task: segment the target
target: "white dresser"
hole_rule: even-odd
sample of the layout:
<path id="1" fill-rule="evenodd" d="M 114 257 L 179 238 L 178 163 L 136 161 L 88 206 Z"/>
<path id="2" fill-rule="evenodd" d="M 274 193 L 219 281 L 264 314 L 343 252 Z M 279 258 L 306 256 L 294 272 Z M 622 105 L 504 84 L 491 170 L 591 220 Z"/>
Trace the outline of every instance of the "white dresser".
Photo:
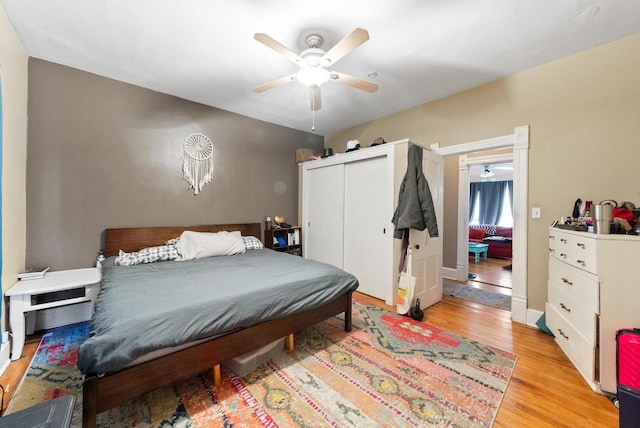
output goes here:
<path id="1" fill-rule="evenodd" d="M 640 327 L 640 237 L 623 235 L 597 235 L 592 233 L 571 231 L 557 228 L 549 228 L 549 274 L 546 313 L 547 324 L 555 336 L 556 341 L 591 387 L 598 392 L 616 393 L 616 351 L 615 334 L 618 329 Z"/>

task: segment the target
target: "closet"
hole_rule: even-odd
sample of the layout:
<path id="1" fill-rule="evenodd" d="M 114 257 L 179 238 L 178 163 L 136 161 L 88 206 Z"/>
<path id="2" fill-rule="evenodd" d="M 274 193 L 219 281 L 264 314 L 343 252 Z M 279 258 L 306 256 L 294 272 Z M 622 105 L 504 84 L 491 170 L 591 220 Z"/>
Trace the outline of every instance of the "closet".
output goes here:
<path id="1" fill-rule="evenodd" d="M 400 185 L 406 171 L 408 146 L 416 142 L 407 139 L 303 163 L 302 168 L 302 222 L 305 257 L 334 265 L 354 274 L 361 283 L 358 291 L 384 300 L 387 304 L 394 305 L 396 300 L 398 267 L 400 256 L 400 240 L 393 238 L 394 227 L 391 221 L 397 202 Z M 411 230 L 410 241 L 412 248 L 412 274 L 418 278 L 416 285 L 416 295 L 426 307 L 442 299 L 442 238 L 429 238 L 427 231 L 420 232 Z M 440 156 L 423 147 L 423 168 L 430 185 L 439 226 L 442 226 L 442 192 L 443 162 Z"/>

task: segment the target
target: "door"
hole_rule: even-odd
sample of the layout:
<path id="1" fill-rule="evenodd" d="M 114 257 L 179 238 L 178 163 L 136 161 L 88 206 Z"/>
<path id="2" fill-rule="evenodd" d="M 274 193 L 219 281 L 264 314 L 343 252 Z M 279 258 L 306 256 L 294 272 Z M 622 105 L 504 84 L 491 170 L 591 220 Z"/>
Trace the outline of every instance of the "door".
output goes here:
<path id="1" fill-rule="evenodd" d="M 380 299 L 387 300 L 392 289 L 389 282 L 392 262 L 392 233 L 389 213 L 391 209 L 388 197 L 390 185 L 387 174 L 388 156 L 381 156 L 349 163 L 345 165 L 344 246 L 344 270 L 355 275 L 359 282 L 358 291 Z"/>
<path id="2" fill-rule="evenodd" d="M 344 164 L 308 169 L 305 179 L 303 234 L 304 243 L 303 250 L 303 255 L 307 258 L 330 264 L 340 268 L 343 268 L 343 217 L 344 195 Z"/>
<path id="3" fill-rule="evenodd" d="M 444 162 L 442 156 L 427 150 L 423 150 L 423 172 L 429 184 L 435 210 L 439 232 L 439 237 L 429 237 L 428 230 L 420 231 L 410 229 L 410 246 L 412 246 L 412 275 L 417 278 L 415 288 L 415 298 L 420 298 L 422 307 L 428 307 L 442 300 L 442 294 L 443 232 L 443 182 Z"/>

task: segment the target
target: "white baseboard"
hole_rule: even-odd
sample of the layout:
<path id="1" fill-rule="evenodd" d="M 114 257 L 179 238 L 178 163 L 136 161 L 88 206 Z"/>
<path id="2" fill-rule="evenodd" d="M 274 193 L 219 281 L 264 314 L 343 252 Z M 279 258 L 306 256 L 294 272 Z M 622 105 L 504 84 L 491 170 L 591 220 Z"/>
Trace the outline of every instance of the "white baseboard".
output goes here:
<path id="1" fill-rule="evenodd" d="M 7 342 L 3 342 L 0 346 L 0 377 L 5 371 L 10 363 L 10 357 L 9 359 L 10 352 L 10 348 L 8 340 Z"/>
<path id="2" fill-rule="evenodd" d="M 457 270 L 453 268 L 442 267 L 442 276 L 447 279 L 454 280 L 458 279 L 457 278 Z"/>
<path id="3" fill-rule="evenodd" d="M 544 313 L 545 312 L 541 311 L 529 308 L 528 310 L 527 308 L 526 323 L 527 325 L 538 328 L 536 324 L 536 323 Z"/>

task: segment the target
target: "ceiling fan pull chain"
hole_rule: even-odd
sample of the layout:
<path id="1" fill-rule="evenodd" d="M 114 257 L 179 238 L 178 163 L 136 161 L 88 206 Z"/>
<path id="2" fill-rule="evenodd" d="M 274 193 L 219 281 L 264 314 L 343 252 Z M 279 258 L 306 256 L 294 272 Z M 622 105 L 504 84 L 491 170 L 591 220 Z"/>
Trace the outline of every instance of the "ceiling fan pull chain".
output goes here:
<path id="1" fill-rule="evenodd" d="M 312 105 L 312 127 L 311 129 L 313 133 L 315 130 L 315 99 L 313 95 L 313 90 L 311 87 L 309 88 L 310 92 Z"/>

